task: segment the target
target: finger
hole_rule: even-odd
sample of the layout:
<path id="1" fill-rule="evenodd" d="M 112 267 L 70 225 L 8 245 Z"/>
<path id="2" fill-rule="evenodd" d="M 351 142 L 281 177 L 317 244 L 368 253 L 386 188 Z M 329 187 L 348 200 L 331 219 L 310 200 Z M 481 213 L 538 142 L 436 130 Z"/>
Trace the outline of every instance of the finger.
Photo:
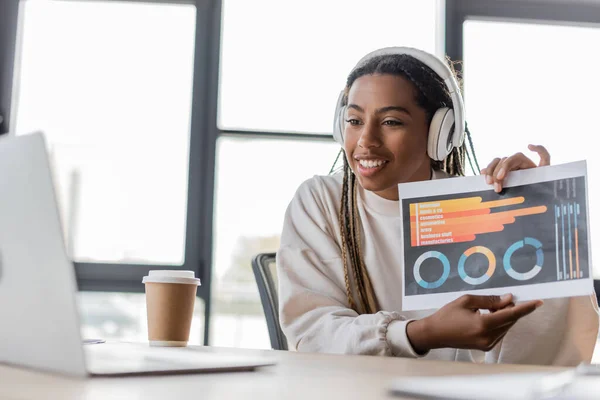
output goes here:
<path id="1" fill-rule="evenodd" d="M 499 308 L 491 308 L 488 310 L 492 313 L 496 312 L 503 309 L 507 307 L 513 307 L 516 305 L 512 302 L 509 303 L 509 304 L 503 307 Z"/>
<path id="2" fill-rule="evenodd" d="M 493 183 L 492 174 L 496 167 L 501 161 L 501 159 L 499 158 L 494 158 L 489 164 L 486 168 L 482 169 L 480 173 L 485 176 L 486 182 L 491 185 Z"/>
<path id="3" fill-rule="evenodd" d="M 468 295 L 462 296 L 458 299 L 464 307 L 475 310 L 483 309 L 494 310 L 499 310 L 504 308 L 512 302 L 512 294 L 506 294 L 502 296 L 490 295 L 491 296 Z"/>
<path id="4" fill-rule="evenodd" d="M 496 170 L 494 176 L 494 181 L 502 181 L 507 176 L 508 172 L 522 169 L 535 168 L 536 164 L 529 158 L 522 153 L 517 153 L 507 158 L 506 158 Z"/>
<path id="5" fill-rule="evenodd" d="M 495 192 L 499 193 L 502 189 L 502 180 L 497 179 L 498 174 L 502 172 L 505 167 L 504 166 L 507 159 L 506 157 L 501 158 L 501 162 L 497 164 L 495 169 L 491 172 L 492 177 L 492 181 L 494 188 Z"/>
<path id="6" fill-rule="evenodd" d="M 541 166 L 546 166 L 550 165 L 551 159 L 551 157 L 549 153 L 545 147 L 540 145 L 531 145 L 531 144 L 528 146 L 529 150 L 536 152 L 540 157 L 540 161 L 538 165 Z"/>
<path id="7" fill-rule="evenodd" d="M 540 301 L 532 301 L 524 303 L 512 307 L 508 307 L 502 310 L 498 310 L 497 312 L 483 315 L 481 316 L 485 321 L 486 325 L 490 328 L 498 328 L 515 322 L 521 318 L 531 313 L 544 303 Z"/>
<path id="8" fill-rule="evenodd" d="M 497 168 L 494 175 L 494 188 L 496 192 L 501 192 L 503 185 L 503 181 L 506 177 L 509 172 L 512 171 L 524 169 L 535 168 L 536 166 L 534 162 L 522 153 L 518 153 L 514 155 L 503 160 Z"/>

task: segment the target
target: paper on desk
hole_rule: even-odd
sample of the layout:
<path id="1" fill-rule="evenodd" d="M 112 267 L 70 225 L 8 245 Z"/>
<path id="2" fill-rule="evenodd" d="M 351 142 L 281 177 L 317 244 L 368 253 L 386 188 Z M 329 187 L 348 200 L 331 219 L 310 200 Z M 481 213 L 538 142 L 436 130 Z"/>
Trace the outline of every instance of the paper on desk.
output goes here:
<path id="1" fill-rule="evenodd" d="M 540 380 L 552 376 L 547 373 L 524 373 L 518 374 L 467 375 L 463 376 L 428 377 L 410 377 L 394 380 L 389 387 L 390 393 L 394 395 L 418 398 L 454 400 L 530 400 L 539 399 L 544 397 L 536 397 L 536 393 L 539 389 Z M 551 398 L 555 400 L 569 399 L 574 400 L 586 400 L 597 399 L 600 392 L 600 376 L 580 376 L 570 385 L 564 388 L 564 391 Z"/>
<path id="2" fill-rule="evenodd" d="M 593 290 L 590 253 L 586 162 L 574 163 L 510 172 L 505 183 L 505 193 L 498 194 L 479 176 L 399 184 L 401 223 L 400 252 L 403 268 L 403 310 L 428 309 L 438 308 L 465 294 L 497 294 L 512 293 L 518 301 L 592 294 Z"/>

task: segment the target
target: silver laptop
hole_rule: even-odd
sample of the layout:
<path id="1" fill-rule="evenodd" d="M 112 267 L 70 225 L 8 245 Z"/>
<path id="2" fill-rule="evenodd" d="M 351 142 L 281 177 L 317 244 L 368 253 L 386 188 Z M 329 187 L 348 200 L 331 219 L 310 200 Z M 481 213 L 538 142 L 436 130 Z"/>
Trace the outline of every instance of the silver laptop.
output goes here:
<path id="1" fill-rule="evenodd" d="M 0 362 L 76 376 L 185 372 L 205 372 L 251 370 L 257 367 L 273 364 L 272 360 L 211 352 L 210 349 L 172 348 L 151 348 L 146 344 L 104 344 L 82 345 L 76 295 L 77 289 L 74 268 L 66 253 L 48 156 L 43 133 L 35 133 L 16 137 L 0 137 Z"/>

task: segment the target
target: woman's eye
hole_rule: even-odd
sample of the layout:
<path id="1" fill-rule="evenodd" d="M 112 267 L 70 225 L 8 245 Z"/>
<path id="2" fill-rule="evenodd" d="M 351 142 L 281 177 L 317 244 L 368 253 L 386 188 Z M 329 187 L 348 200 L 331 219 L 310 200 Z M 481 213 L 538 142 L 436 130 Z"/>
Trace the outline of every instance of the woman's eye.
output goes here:
<path id="1" fill-rule="evenodd" d="M 401 126 L 404 124 L 400 121 L 392 120 L 387 120 L 383 122 L 384 125 L 393 126 Z"/>
<path id="2" fill-rule="evenodd" d="M 350 119 L 346 120 L 346 122 L 353 126 L 361 124 L 360 123 L 360 121 L 356 119 Z"/>

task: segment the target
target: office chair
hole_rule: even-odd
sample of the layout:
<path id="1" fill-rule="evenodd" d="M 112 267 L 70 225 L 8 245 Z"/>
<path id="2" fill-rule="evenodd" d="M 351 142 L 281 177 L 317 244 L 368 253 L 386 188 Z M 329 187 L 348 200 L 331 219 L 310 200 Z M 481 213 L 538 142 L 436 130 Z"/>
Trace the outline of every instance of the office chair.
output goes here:
<path id="1" fill-rule="evenodd" d="M 252 268 L 257 284 L 261 301 L 266 319 L 272 349 L 277 350 L 288 350 L 287 341 L 280 327 L 279 320 L 275 262 L 276 258 L 275 253 L 261 253 L 254 257 L 252 261 Z"/>
<path id="2" fill-rule="evenodd" d="M 594 287 L 596 295 L 597 300 L 599 305 L 600 305 L 600 280 L 594 280 Z"/>

